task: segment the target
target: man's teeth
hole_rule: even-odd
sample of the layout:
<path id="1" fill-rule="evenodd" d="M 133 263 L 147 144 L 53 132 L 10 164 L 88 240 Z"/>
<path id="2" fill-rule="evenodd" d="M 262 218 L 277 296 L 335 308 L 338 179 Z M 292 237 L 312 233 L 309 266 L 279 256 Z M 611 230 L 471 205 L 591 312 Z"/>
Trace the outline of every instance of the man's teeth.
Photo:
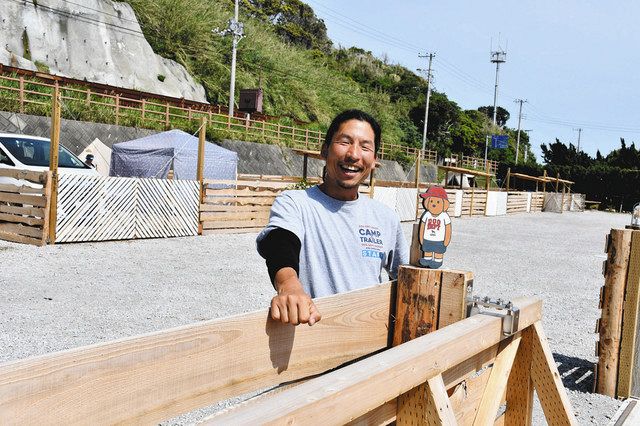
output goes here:
<path id="1" fill-rule="evenodd" d="M 353 166 L 340 166 L 345 170 L 355 172 L 359 172 L 360 170 L 360 168 Z"/>

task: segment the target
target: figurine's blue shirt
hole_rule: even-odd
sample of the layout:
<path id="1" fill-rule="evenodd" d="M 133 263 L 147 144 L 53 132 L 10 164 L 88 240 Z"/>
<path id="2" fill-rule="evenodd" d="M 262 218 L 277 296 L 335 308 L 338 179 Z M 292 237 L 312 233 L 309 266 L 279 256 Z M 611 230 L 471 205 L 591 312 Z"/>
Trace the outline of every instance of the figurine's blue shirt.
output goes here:
<path id="1" fill-rule="evenodd" d="M 306 190 L 286 191 L 276 198 L 271 210 L 269 223 L 256 239 L 259 243 L 272 229 L 281 228 L 291 231 L 300 239 L 301 245 L 299 278 L 305 290 L 312 298 L 324 296 L 366 287 L 380 283 L 382 270 L 386 268 L 391 278 L 396 278 L 399 264 L 408 263 L 408 249 L 397 214 L 382 204 L 362 195 L 355 201 L 342 201 L 331 198 L 322 192 L 317 185 Z"/>

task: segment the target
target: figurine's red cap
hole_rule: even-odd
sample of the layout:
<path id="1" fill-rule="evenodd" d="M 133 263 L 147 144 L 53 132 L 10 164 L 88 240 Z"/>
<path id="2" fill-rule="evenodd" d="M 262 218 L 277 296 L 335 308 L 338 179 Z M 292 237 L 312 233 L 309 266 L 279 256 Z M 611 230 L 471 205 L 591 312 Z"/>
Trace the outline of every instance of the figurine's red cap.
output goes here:
<path id="1" fill-rule="evenodd" d="M 425 193 L 421 193 L 419 197 L 425 198 L 434 197 L 441 198 L 448 201 L 448 197 L 447 193 L 442 187 L 436 186 L 432 186 L 428 188 L 428 189 Z"/>

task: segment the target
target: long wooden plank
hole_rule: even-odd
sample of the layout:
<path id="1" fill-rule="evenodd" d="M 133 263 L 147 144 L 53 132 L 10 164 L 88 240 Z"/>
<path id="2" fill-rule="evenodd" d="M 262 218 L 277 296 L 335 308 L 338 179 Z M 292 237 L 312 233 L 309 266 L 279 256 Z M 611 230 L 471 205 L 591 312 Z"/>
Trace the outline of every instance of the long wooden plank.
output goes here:
<path id="1" fill-rule="evenodd" d="M 35 217 L 44 218 L 46 210 L 44 208 L 28 207 L 19 206 L 7 205 L 0 204 L 0 212 L 5 213 L 30 216 Z"/>
<path id="2" fill-rule="evenodd" d="M 228 213 L 237 212 L 269 212 L 271 208 L 270 206 L 242 206 L 218 204 L 200 204 L 200 212 L 230 212 Z"/>
<path id="3" fill-rule="evenodd" d="M 236 198 L 232 197 L 205 197 L 204 202 L 206 204 L 219 204 L 233 203 L 239 205 L 254 205 L 271 206 L 276 198 L 274 197 L 240 197 Z"/>
<path id="4" fill-rule="evenodd" d="M 28 170 L 16 169 L 0 168 L 0 176 L 4 177 L 8 177 L 30 181 L 34 183 L 43 184 L 45 181 L 47 172 L 39 172 Z"/>
<path id="5" fill-rule="evenodd" d="M 271 211 L 263 211 L 261 212 L 208 212 L 200 214 L 200 220 L 204 222 L 207 221 L 232 221 L 245 220 L 268 219 Z"/>
<path id="6" fill-rule="evenodd" d="M 309 381 L 294 388 L 240 407 L 209 419 L 205 424 L 321 424 L 325 425 L 344 424 L 378 407 L 433 377 L 492 346 L 503 339 L 500 318 L 487 315 L 477 315 L 421 337 Z M 541 301 L 530 298 L 513 301 L 520 309 L 520 324 L 524 329 L 541 318 Z"/>
<path id="7" fill-rule="evenodd" d="M 610 241 L 605 270 L 605 281 L 601 304 L 602 313 L 599 323 L 599 349 L 598 372 L 596 379 L 596 392 L 611 397 L 615 397 L 618 380 L 618 367 L 620 359 L 620 342 L 622 331 L 623 310 L 625 294 L 625 287 L 629 262 L 632 231 L 612 229 L 610 233 Z"/>
<path id="8" fill-rule="evenodd" d="M 552 425 L 577 425 L 577 423 L 559 373 L 540 322 L 536 322 L 533 326 L 535 334 L 533 341 L 532 356 L 532 364 L 531 375 L 533 383 L 548 423 Z"/>
<path id="9" fill-rule="evenodd" d="M 0 192 L 0 202 L 5 202 L 17 204 L 24 204 L 33 206 L 42 207 L 46 205 L 46 200 L 44 196 L 30 195 L 16 194 L 10 193 Z"/>
<path id="10" fill-rule="evenodd" d="M 58 424 L 85 423 L 152 423 L 247 392 L 319 373 L 386 347 L 392 282 L 362 290 L 320 299 L 315 302 L 323 315 L 322 321 L 312 327 L 282 325 L 269 320 L 266 310 L 187 326 L 141 336 L 32 358 L 0 365 L 0 416 L 5 424 L 53 423 Z"/>
<path id="11" fill-rule="evenodd" d="M 42 238 L 42 228 L 27 226 L 21 224 L 5 223 L 0 223 L 0 231 L 11 233 L 24 236 L 38 238 Z"/>
<path id="12" fill-rule="evenodd" d="M 521 336 L 517 333 L 507 346 L 501 350 L 497 357 L 493 366 L 476 415 L 473 426 L 489 426 L 493 424 L 498 413 L 498 409 L 505 391 L 512 366 L 520 344 Z"/>
<path id="13" fill-rule="evenodd" d="M 42 245 L 41 240 L 42 239 L 29 237 L 8 232 L 6 232 L 0 229 L 0 240 L 4 240 L 19 243 L 35 245 Z"/>
<path id="14" fill-rule="evenodd" d="M 281 191 L 259 190 L 246 188 L 244 189 L 206 189 L 206 196 L 234 196 L 238 197 L 243 196 L 270 196 L 274 197 L 279 195 Z"/>
<path id="15" fill-rule="evenodd" d="M 235 228 L 211 229 L 207 230 L 203 230 L 202 235 L 205 236 L 209 235 L 228 234 L 252 233 L 258 233 L 263 229 L 263 225 L 262 227 L 257 227 Z"/>
<path id="16" fill-rule="evenodd" d="M 251 220 L 250 219 L 238 221 L 208 221 L 202 222 L 203 230 L 216 229 L 238 228 L 255 227 L 262 227 L 267 224 L 268 218 L 261 219 L 257 219 Z"/>
<path id="17" fill-rule="evenodd" d="M 450 400 L 459 425 L 469 425 L 473 422 L 490 370 L 489 364 L 493 363 L 499 348 L 499 344 L 497 344 L 449 369 L 442 375 L 446 388 L 452 391 L 456 386 L 463 390 L 463 395 L 451 396 Z M 397 403 L 395 399 L 359 417 L 349 424 L 360 425 L 377 425 L 388 424 L 396 419 Z M 483 370 L 481 374 L 476 373 Z"/>
<path id="18" fill-rule="evenodd" d="M 29 194 L 44 194 L 44 188 L 34 188 L 29 186 L 23 185 L 0 184 L 0 192 L 18 193 Z"/>
<path id="19" fill-rule="evenodd" d="M 26 217 L 21 215 L 8 214 L 4 213 L 0 213 L 0 221 L 3 221 L 15 223 L 20 223 L 32 226 L 42 226 L 44 223 L 43 219 L 41 218 Z"/>

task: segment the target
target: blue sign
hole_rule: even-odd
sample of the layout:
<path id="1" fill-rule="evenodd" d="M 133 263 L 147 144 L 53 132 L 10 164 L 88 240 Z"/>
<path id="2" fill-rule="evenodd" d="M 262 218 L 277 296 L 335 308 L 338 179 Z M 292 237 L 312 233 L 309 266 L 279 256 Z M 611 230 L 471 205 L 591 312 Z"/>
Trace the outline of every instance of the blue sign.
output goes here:
<path id="1" fill-rule="evenodd" d="M 505 149 L 508 147 L 508 135 L 492 135 L 491 140 L 491 144 L 492 148 Z"/>

